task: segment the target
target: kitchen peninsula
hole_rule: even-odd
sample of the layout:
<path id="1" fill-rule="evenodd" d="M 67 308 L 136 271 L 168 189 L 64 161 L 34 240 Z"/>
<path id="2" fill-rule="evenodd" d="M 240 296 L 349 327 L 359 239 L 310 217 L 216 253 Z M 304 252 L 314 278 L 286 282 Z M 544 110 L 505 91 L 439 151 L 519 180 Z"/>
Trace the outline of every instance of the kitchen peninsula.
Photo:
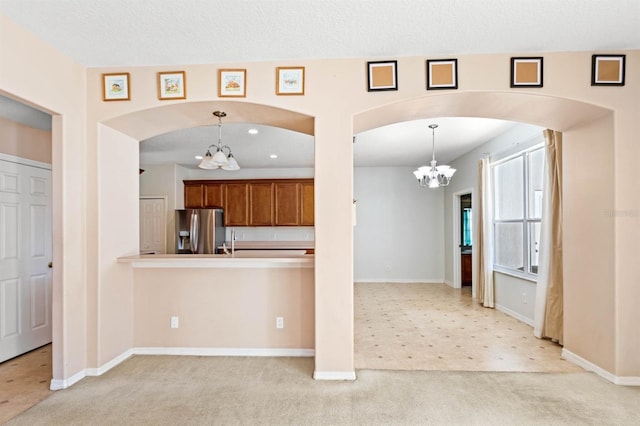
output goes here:
<path id="1" fill-rule="evenodd" d="M 134 353 L 142 354 L 313 356 L 314 350 L 314 255 L 292 255 L 289 251 L 277 252 L 252 251 L 247 253 L 238 252 L 234 255 L 145 255 L 122 257 L 117 262 L 131 265 L 134 285 Z"/>

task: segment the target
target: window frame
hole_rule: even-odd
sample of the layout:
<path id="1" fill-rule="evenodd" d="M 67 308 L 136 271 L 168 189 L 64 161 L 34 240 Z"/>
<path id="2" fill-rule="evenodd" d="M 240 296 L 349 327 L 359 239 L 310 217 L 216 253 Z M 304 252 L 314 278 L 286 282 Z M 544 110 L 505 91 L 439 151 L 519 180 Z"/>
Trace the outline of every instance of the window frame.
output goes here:
<path id="1" fill-rule="evenodd" d="M 522 158 L 523 166 L 523 189 L 522 193 L 523 201 L 523 215 L 522 219 L 496 219 L 494 213 L 492 222 L 493 256 L 493 270 L 499 272 L 535 282 L 537 281 L 538 273 L 531 272 L 531 259 L 530 244 L 531 238 L 530 231 L 535 223 L 542 224 L 542 213 L 538 219 L 530 217 L 530 164 L 529 157 L 535 152 L 542 150 L 544 155 L 544 143 L 542 142 L 518 152 L 495 161 L 491 163 L 492 194 L 496 194 L 496 166 L 509 162 L 518 158 Z M 521 224 L 523 235 L 522 241 L 523 271 L 502 265 L 496 264 L 496 224 Z M 497 200 L 495 196 L 493 197 L 493 212 L 497 211 Z M 547 160 L 543 156 L 543 162 Z"/>

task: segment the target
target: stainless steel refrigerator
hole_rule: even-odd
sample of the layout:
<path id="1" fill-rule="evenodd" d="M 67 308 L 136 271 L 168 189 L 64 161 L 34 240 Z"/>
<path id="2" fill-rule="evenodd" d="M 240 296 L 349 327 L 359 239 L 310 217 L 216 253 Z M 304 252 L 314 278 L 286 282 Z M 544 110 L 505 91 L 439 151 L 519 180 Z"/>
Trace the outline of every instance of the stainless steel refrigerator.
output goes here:
<path id="1" fill-rule="evenodd" d="M 215 254 L 218 247 L 222 246 L 225 240 L 224 214 L 222 209 L 186 209 L 182 210 L 176 210 L 175 225 L 176 223 L 176 253 L 181 254 Z"/>

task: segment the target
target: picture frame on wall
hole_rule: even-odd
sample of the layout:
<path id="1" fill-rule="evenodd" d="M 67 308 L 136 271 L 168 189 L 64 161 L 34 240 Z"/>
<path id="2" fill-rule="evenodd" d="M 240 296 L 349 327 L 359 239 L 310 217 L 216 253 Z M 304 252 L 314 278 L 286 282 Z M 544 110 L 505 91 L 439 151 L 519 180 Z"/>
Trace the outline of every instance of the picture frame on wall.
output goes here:
<path id="1" fill-rule="evenodd" d="M 218 97 L 246 97 L 246 69 L 218 69 Z"/>
<path id="2" fill-rule="evenodd" d="M 168 72 L 158 72 L 158 100 L 165 100 L 186 99 L 186 86 L 185 71 L 172 71 Z"/>
<path id="3" fill-rule="evenodd" d="M 305 86 L 304 76 L 305 68 L 299 66 L 297 67 L 277 67 L 276 72 L 276 95 L 304 95 L 304 84 Z"/>
<path id="4" fill-rule="evenodd" d="M 429 90 L 452 89 L 458 89 L 458 74 L 457 59 L 435 59 L 435 60 L 426 60 L 426 78 L 427 82 L 426 89 Z"/>
<path id="5" fill-rule="evenodd" d="M 367 62 L 367 80 L 368 84 L 367 88 L 369 92 L 380 91 L 394 91 L 398 90 L 397 65 L 397 60 L 389 60 L 387 61 L 373 61 Z"/>
<path id="6" fill-rule="evenodd" d="M 594 54 L 592 57 L 592 67 L 591 86 L 624 86 L 625 82 L 625 67 L 626 55 L 604 54 Z"/>
<path id="7" fill-rule="evenodd" d="M 519 87 L 543 87 L 543 57 L 511 57 L 511 70 L 510 87 L 514 88 Z"/>
<path id="8" fill-rule="evenodd" d="M 130 82 L 129 84 L 130 77 L 129 73 L 123 72 L 125 73 L 108 73 L 102 74 L 103 101 L 126 101 L 130 100 Z"/>

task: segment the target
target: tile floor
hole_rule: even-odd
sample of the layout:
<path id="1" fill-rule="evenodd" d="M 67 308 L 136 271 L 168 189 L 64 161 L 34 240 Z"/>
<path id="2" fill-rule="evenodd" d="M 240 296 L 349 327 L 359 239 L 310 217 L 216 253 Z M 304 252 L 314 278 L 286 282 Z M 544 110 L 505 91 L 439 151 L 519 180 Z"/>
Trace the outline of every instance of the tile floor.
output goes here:
<path id="1" fill-rule="evenodd" d="M 23 355 L 4 362 L 0 364 L 0 425 L 19 414 L 53 393 L 49 389 L 52 376 L 51 343 Z"/>
<path id="2" fill-rule="evenodd" d="M 500 371 L 541 372 L 576 372 L 584 370 L 560 357 L 562 347 L 550 341 L 534 338 L 531 327 L 497 310 L 483 308 L 471 299 L 471 288 L 454 289 L 444 284 L 386 283 L 355 283 L 355 367 L 359 369 Z"/>

